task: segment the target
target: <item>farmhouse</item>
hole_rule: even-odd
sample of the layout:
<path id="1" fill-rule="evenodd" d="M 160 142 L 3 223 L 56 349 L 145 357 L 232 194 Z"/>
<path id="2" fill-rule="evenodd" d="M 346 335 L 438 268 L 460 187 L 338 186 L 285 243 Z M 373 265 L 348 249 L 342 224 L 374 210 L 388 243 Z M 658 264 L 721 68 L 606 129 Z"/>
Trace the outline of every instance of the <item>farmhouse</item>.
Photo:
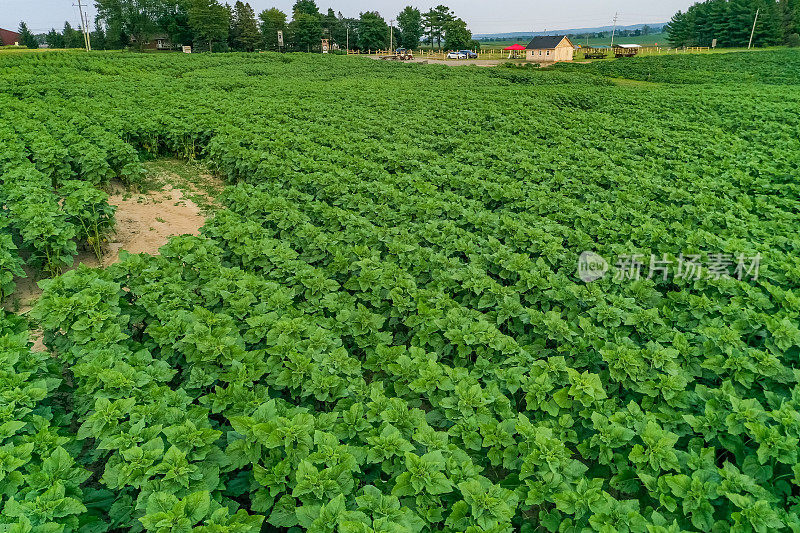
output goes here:
<path id="1" fill-rule="evenodd" d="M 142 49 L 149 50 L 172 50 L 173 46 L 167 34 L 158 34 L 143 42 Z M 136 38 L 132 36 L 131 41 L 132 46 L 138 47 Z"/>
<path id="2" fill-rule="evenodd" d="M 18 45 L 21 41 L 21 35 L 16 32 L 0 28 L 0 46 L 11 46 Z"/>
<path id="3" fill-rule="evenodd" d="M 572 61 L 574 48 L 573 44 L 565 34 L 560 36 L 540 36 L 534 37 L 526 47 L 526 59 L 541 62 Z"/>

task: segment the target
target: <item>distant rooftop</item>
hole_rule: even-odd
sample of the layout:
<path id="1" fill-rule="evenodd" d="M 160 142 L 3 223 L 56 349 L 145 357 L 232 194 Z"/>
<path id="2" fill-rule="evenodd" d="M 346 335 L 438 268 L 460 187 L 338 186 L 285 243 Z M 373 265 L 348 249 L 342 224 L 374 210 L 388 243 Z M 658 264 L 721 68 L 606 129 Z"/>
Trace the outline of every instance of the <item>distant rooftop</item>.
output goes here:
<path id="1" fill-rule="evenodd" d="M 566 38 L 566 35 L 558 35 L 554 36 L 538 36 L 533 38 L 529 43 L 526 48 L 529 49 L 554 49 L 562 40 Z"/>

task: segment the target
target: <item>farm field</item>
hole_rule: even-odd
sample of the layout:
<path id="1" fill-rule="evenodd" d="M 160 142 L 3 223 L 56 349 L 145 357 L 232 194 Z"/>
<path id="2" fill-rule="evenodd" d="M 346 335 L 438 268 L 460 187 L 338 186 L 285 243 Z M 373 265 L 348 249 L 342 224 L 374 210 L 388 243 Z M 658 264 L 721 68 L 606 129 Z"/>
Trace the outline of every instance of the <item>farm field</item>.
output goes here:
<path id="1" fill-rule="evenodd" d="M 800 50 L 656 57 L 547 68 L 487 68 L 385 63 L 358 57 L 261 54 L 0 54 L 0 292 L 13 299 L 24 268 L 40 277 L 44 293 L 29 313 L 0 312 L 0 531 L 19 533 L 190 532 L 565 532 L 796 531 L 800 488 L 800 196 Z M 208 194 L 194 198 L 208 218 L 198 235 L 175 236 L 156 254 L 126 254 L 103 270 L 72 265 L 80 252 L 104 257 L 117 217 L 114 186 L 134 194 L 148 186 L 146 166 L 189 180 L 175 158 L 201 162 L 210 172 Z M 32 350 L 34 329 L 48 351 Z"/>
<path id="2" fill-rule="evenodd" d="M 665 33 L 657 33 L 648 35 L 625 37 L 616 36 L 614 42 L 618 44 L 639 44 L 643 46 L 659 46 L 668 47 L 667 36 Z M 481 47 L 483 50 L 492 49 L 501 49 L 516 43 L 527 45 L 531 38 L 519 38 L 516 40 L 511 39 L 500 41 L 481 41 Z M 591 37 L 589 40 L 589 47 L 603 46 L 607 46 L 611 44 L 610 36 L 606 38 L 601 38 Z M 572 40 L 575 45 L 586 46 L 586 38 L 580 39 L 576 38 Z"/>

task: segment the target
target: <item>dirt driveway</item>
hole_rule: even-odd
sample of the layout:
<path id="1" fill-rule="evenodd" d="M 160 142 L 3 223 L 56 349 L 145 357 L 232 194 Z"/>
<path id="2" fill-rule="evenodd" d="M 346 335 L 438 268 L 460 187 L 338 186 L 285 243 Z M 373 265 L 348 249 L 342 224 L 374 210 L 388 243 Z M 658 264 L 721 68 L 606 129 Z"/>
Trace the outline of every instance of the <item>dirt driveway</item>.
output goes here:
<path id="1" fill-rule="evenodd" d="M 495 59 L 491 60 L 481 59 L 444 60 L 435 59 L 416 58 L 408 62 L 414 63 L 431 64 L 440 64 L 450 66 L 467 66 L 471 65 L 487 67 L 494 66 L 507 62 L 507 59 Z"/>
<path id="2" fill-rule="evenodd" d="M 470 59 L 454 60 L 432 59 L 419 57 L 408 61 L 396 62 L 401 63 L 436 64 L 440 64 L 450 66 L 467 66 L 472 65 L 486 67 L 496 66 L 510 60 L 506 59 L 493 59 L 489 60 L 485 59 Z M 393 60 L 384 60 L 379 56 L 367 56 L 373 59 L 387 61 L 395 61 Z"/>

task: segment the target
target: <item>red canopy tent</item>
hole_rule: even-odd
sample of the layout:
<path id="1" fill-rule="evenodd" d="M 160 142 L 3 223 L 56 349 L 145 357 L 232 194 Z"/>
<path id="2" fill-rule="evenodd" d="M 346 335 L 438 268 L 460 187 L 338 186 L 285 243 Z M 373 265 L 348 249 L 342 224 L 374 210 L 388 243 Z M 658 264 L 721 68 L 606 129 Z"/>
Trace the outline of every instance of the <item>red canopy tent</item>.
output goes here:
<path id="1" fill-rule="evenodd" d="M 510 59 L 513 57 L 517 57 L 517 52 L 526 50 L 526 46 L 519 44 L 515 44 L 504 48 L 504 50 L 510 51 L 509 58 Z"/>

